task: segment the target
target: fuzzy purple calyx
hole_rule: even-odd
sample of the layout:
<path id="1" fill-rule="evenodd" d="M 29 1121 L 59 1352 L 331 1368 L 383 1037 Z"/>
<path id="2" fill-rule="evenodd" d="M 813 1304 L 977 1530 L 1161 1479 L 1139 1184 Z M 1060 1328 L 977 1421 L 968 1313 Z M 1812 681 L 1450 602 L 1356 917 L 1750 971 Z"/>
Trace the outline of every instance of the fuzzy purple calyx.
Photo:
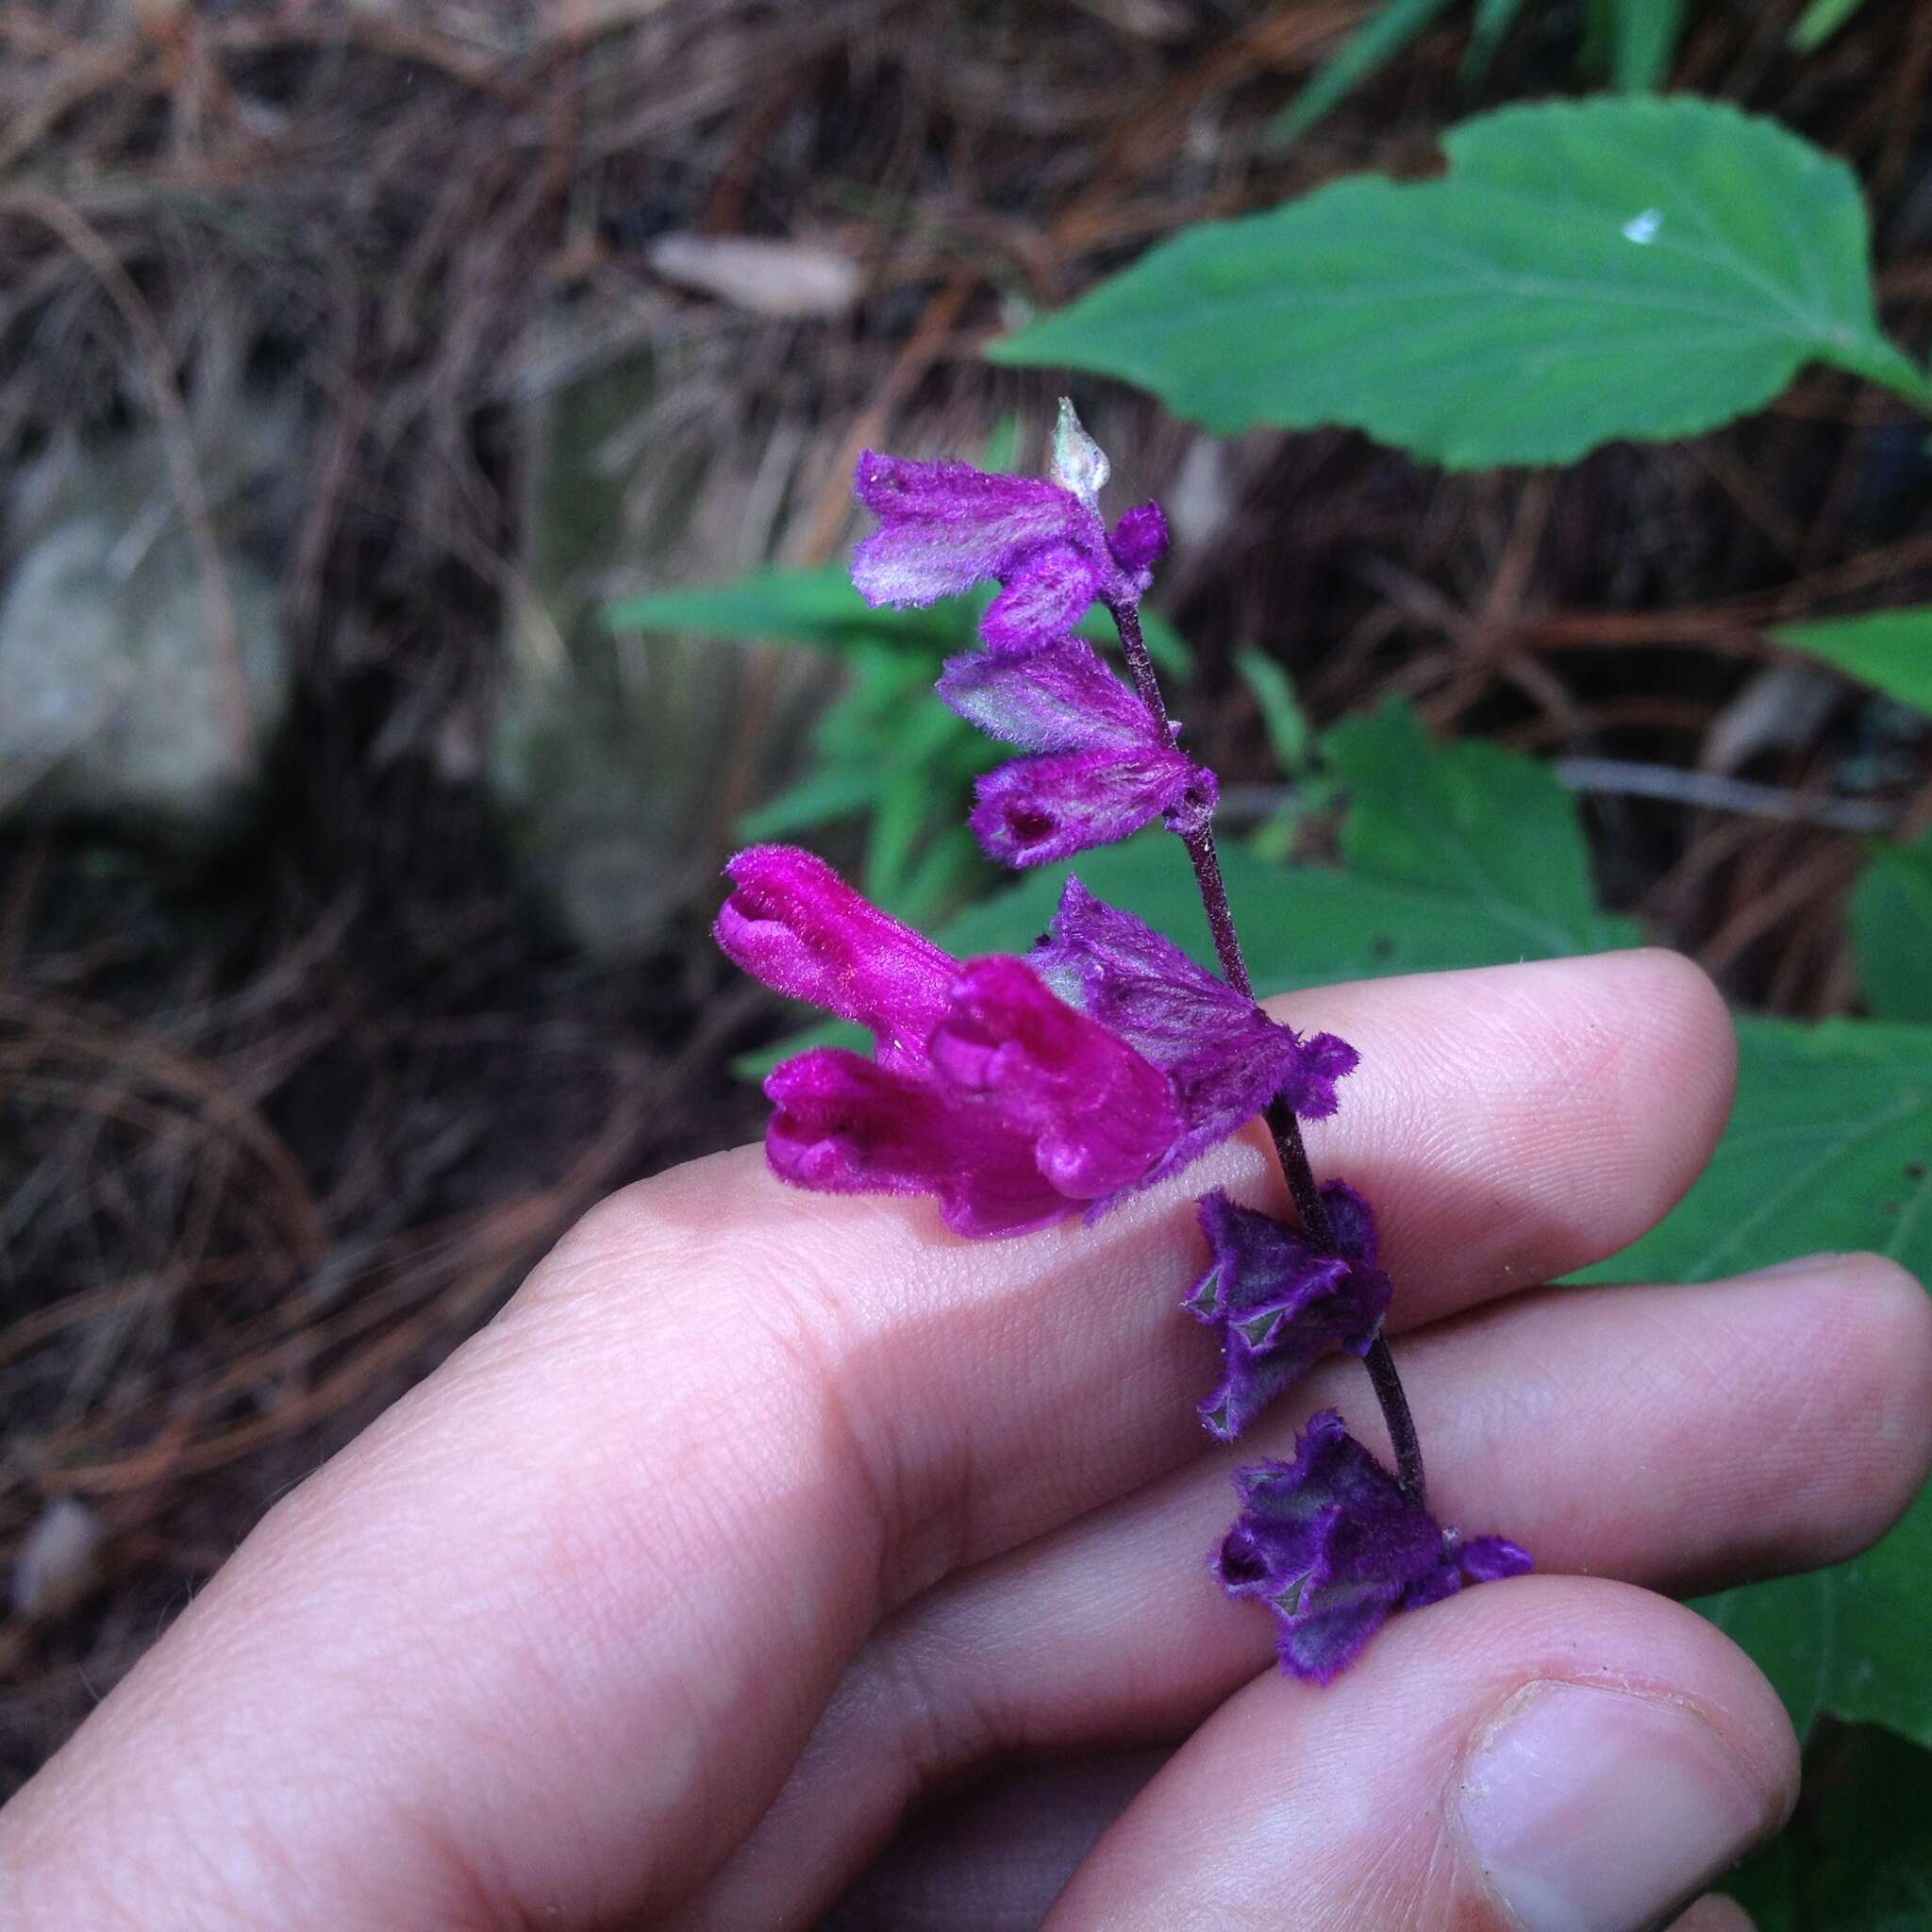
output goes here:
<path id="1" fill-rule="evenodd" d="M 1337 1108 L 1336 1083 L 1357 1063 L 1355 1050 L 1331 1034 L 1301 1035 L 1277 1022 L 1142 921 L 1105 903 L 1070 877 L 1046 939 L 1028 958 L 1054 990 L 1137 1049 L 1174 1079 L 1186 1126 L 1180 1141 L 1162 1164 L 1162 1175 L 1175 1172 L 1254 1117 L 1279 1094 L 1306 1118 L 1324 1118 Z"/>
<path id="2" fill-rule="evenodd" d="M 779 1065 L 765 1083 L 775 1110 L 767 1131 L 768 1158 L 782 1179 L 823 1191 L 935 1195 L 952 1229 L 969 1236 L 1014 1235 L 1084 1210 L 1091 1219 L 1124 1193 L 1156 1183 L 1241 1125 L 1267 1099 L 1255 1062 L 1279 1074 L 1302 1044 L 1236 996 L 1208 997 L 1218 982 L 1137 921 L 1070 885 L 1080 932 L 1057 934 L 1026 959 L 1003 955 L 962 963 L 869 903 L 817 857 L 789 847 L 755 847 L 726 867 L 733 886 L 715 930 L 726 955 L 779 991 L 818 1004 L 874 1031 L 874 1057 L 821 1047 Z M 1159 1022 L 1160 991 L 1148 975 L 1161 965 L 1177 975 L 1168 991 L 1180 1010 Z M 1119 1005 L 1154 1051 L 1101 1015 L 1092 1001 Z M 1123 998 L 1110 959 L 1135 955 L 1138 984 Z M 1103 958 L 1081 935 L 1092 926 L 1114 950 Z"/>
<path id="3" fill-rule="evenodd" d="M 1132 572 L 1150 571 L 1161 560 L 1170 546 L 1170 534 L 1164 513 L 1158 503 L 1150 501 L 1124 511 L 1110 533 L 1109 542 L 1115 558 L 1124 568 Z"/>
<path id="4" fill-rule="evenodd" d="M 879 528 L 858 544 L 853 558 L 852 579 L 871 605 L 922 606 L 992 580 L 1004 587 L 981 619 L 981 638 L 995 652 L 1026 653 L 1063 636 L 1095 600 L 1130 608 L 1145 593 L 1158 552 L 1144 510 L 1132 512 L 1118 550 L 1094 503 L 1058 480 L 985 473 L 960 461 L 922 461 L 868 452 L 861 454 L 855 478 L 856 496 L 879 521 Z M 1067 469 L 1096 498 L 1106 469 L 1103 458 Z"/>
<path id="5" fill-rule="evenodd" d="M 1008 763 L 980 780 L 970 825 L 991 858 L 1016 867 L 1050 862 L 1131 836 L 1158 817 L 1184 837 L 1208 824 L 1219 795 L 1214 774 L 1176 749 L 1139 698 L 1084 641 L 1066 636 L 1024 656 L 973 653 L 948 661 L 937 690 L 946 705 L 990 735 L 1041 755 Z"/>
<path id="6" fill-rule="evenodd" d="M 1327 1683 L 1355 1661 L 1374 1633 L 1396 1610 L 1424 1607 L 1470 1585 L 1524 1574 L 1535 1567 L 1529 1553 L 1503 1537 L 1468 1539 L 1441 1528 L 1424 1507 L 1405 1498 L 1394 1478 L 1346 1431 L 1338 1411 L 1317 1413 L 1301 1433 L 1292 1461 L 1273 1459 L 1235 1473 L 1241 1508 L 1213 1562 L 1227 1594 L 1265 1602 L 1277 1619 L 1277 1654 L 1285 1673 L 1314 1683 Z"/>
<path id="7" fill-rule="evenodd" d="M 1239 1206 L 1218 1189 L 1196 1204 L 1212 1257 L 1181 1306 L 1216 1332 L 1224 1352 L 1223 1376 L 1198 1411 L 1205 1426 L 1223 1442 L 1234 1441 L 1272 1401 L 1335 1348 L 1364 1356 L 1378 1330 L 1393 1291 L 1388 1274 L 1374 1265 L 1374 1224 L 1365 1200 L 1339 1179 L 1321 1189 L 1341 1253 L 1324 1253 L 1275 1217 Z"/>

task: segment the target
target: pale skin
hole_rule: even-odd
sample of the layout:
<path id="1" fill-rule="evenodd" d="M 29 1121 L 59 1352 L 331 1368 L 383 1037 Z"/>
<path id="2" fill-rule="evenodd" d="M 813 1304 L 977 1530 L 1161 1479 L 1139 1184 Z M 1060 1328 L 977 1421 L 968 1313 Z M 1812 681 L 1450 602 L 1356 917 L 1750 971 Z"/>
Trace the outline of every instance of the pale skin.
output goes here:
<path id="1" fill-rule="evenodd" d="M 1049 1932 L 1271 1924 L 1325 1932 L 1507 1927 L 1448 1801 L 1471 1742 L 1525 1684 L 1605 1683 L 1696 1712 L 1757 1793 L 1748 1832 L 1774 1829 L 1796 1790 L 1798 1748 L 1771 1688 L 1725 1637 L 1665 1595 L 1842 1557 L 1884 1532 L 1932 1465 L 1932 1300 L 1896 1266 L 1868 1256 L 1702 1287 L 1551 1290 L 1539 1285 L 1614 1253 L 1666 1213 L 1708 1158 L 1732 1094 L 1731 1029 L 1708 983 L 1674 956 L 1643 953 L 1326 990 L 1275 1004 L 1279 1017 L 1341 1032 L 1363 1053 L 1339 1119 L 1309 1133 L 1316 1170 L 1344 1174 L 1376 1202 L 1397 1294 L 1391 1324 L 1443 1520 L 1508 1533 L 1536 1551 L 1541 1570 L 1391 1622 L 1355 1670 L 1322 1690 L 1274 1674 L 1266 1613 L 1222 1598 L 1204 1563 L 1232 1511 L 1232 1462 L 1287 1451 L 1299 1420 L 1328 1404 L 1386 1452 L 1361 1367 L 1336 1361 L 1230 1453 L 1211 1449 L 1191 1410 L 1212 1379 L 1212 1340 L 1175 1310 L 1201 1251 L 1189 1203 L 1217 1181 L 1257 1204 L 1274 1200 L 1259 1140 L 1239 1142 L 1100 1224 L 991 1243 L 952 1239 L 927 1203 L 816 1197 L 781 1188 L 752 1149 L 689 1164 L 604 1203 L 537 1270 L 502 1316 L 271 1514 L 146 1658 L 0 1817 L 0 1924 L 117 1932 L 486 1932 L 666 1925 L 733 1932 L 811 1926 L 934 1790 L 1032 1756 L 1024 1857 L 1010 1828 L 947 1832 L 939 1890 L 963 1926 L 987 1924 L 987 1899 L 1033 1899 Z M 1141 1749 L 1131 1776 L 1072 1766 L 1056 1804 L 1054 1759 Z M 874 1886 L 923 1884 L 916 1824 Z M 1688 1923 L 1731 1932 L 1742 1916 L 1709 1901 Z"/>

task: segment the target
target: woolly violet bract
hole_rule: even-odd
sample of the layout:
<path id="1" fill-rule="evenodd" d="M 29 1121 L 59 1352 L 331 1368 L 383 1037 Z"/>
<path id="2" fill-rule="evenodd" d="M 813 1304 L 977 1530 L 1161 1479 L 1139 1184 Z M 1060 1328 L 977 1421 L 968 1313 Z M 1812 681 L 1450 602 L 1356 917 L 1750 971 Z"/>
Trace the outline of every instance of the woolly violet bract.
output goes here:
<path id="1" fill-rule="evenodd" d="M 1341 1179 L 1316 1184 L 1298 1121 L 1331 1116 L 1357 1055 L 1332 1034 L 1302 1035 L 1270 1018 L 1254 999 L 1215 850 L 1216 776 L 1182 749 L 1140 629 L 1139 606 L 1169 541 L 1158 505 L 1139 505 L 1108 526 L 1098 507 L 1108 460 L 1062 402 L 1048 477 L 991 475 L 958 462 L 862 456 L 856 494 L 879 522 L 854 555 L 853 580 L 873 604 L 920 605 L 997 582 L 976 651 L 946 664 L 938 695 L 964 719 L 1024 755 L 981 779 L 971 826 L 991 858 L 1017 868 L 1066 858 L 1161 822 L 1180 839 L 1197 879 L 1221 970 L 1211 974 L 1142 921 L 1069 880 L 1049 930 L 1028 954 L 958 960 L 873 905 L 809 852 L 758 846 L 733 858 L 716 938 L 733 960 L 774 989 L 871 1030 L 873 1054 L 820 1047 L 785 1061 L 769 1075 L 768 1159 L 784 1181 L 818 1191 L 933 1196 L 948 1229 L 974 1239 L 1019 1235 L 1079 1214 L 1091 1222 L 1124 1195 L 1167 1179 L 1258 1116 L 1266 1122 L 1296 1212 L 1293 1224 L 1212 1191 L 1196 1204 L 1208 1257 L 1182 1304 L 1221 1343 L 1223 1373 L 1198 1407 L 1209 1435 L 1231 1442 L 1323 1357 L 1342 1351 L 1364 1359 L 1396 1454 L 1392 1475 L 1326 1410 L 1306 1425 L 1291 1460 L 1269 1459 L 1236 1473 L 1241 1509 L 1213 1565 L 1230 1596 L 1260 1600 L 1275 1614 L 1282 1668 L 1324 1684 L 1353 1661 L 1389 1615 L 1532 1567 L 1528 1554 L 1501 1537 L 1462 1538 L 1428 1514 L 1420 1448 L 1383 1326 L 1393 1292 L 1368 1201 Z M 1124 680 L 1072 628 L 1096 601 L 1113 617 L 1128 675 Z"/>

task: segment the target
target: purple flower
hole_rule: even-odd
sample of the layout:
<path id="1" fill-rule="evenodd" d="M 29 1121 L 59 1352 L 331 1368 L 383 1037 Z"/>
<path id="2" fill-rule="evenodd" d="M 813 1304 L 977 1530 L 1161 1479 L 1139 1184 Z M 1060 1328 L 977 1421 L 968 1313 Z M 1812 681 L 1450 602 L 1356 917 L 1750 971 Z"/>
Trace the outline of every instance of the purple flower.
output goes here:
<path id="1" fill-rule="evenodd" d="M 1219 794 L 1213 774 L 1173 747 L 1137 695 L 1081 641 L 1068 636 L 1024 656 L 972 654 L 949 660 L 937 689 L 948 707 L 990 735 L 1041 755 L 1013 761 L 979 780 L 971 826 L 991 857 L 1016 867 L 1048 862 L 1130 836 L 1158 815 L 1184 836 L 1207 824 Z"/>
<path id="2" fill-rule="evenodd" d="M 1126 1041 L 1173 1078 L 1187 1127 L 1161 1170 L 1171 1174 L 1237 1129 L 1280 1094 L 1306 1118 L 1324 1118 L 1337 1108 L 1336 1083 L 1357 1064 L 1355 1050 L 1329 1033 L 1304 1037 L 1270 1020 L 1262 1010 L 1137 918 L 1105 904 L 1070 877 L 1046 940 L 1028 957 L 1052 989 Z"/>
<path id="3" fill-rule="evenodd" d="M 1393 1291 L 1388 1274 L 1375 1266 L 1374 1227 L 1368 1205 L 1347 1183 L 1336 1180 L 1322 1187 L 1341 1254 L 1324 1254 L 1276 1218 L 1238 1206 L 1220 1189 L 1198 1202 L 1200 1220 L 1212 1250 L 1211 1260 L 1182 1307 L 1217 1331 L 1224 1352 L 1222 1380 L 1198 1410 L 1205 1426 L 1222 1441 L 1233 1441 L 1265 1407 L 1334 1347 L 1365 1355 L 1378 1329 Z"/>
<path id="4" fill-rule="evenodd" d="M 818 1004 L 874 1031 L 875 1056 L 819 1048 L 781 1064 L 765 1082 L 776 1110 L 767 1131 L 768 1158 L 784 1180 L 825 1191 L 934 1194 L 954 1231 L 977 1237 L 1019 1233 L 1083 1209 L 1097 1215 L 1123 1192 L 1156 1183 L 1241 1125 L 1267 1100 L 1270 1073 L 1286 1074 L 1305 1049 L 1293 1034 L 1272 1024 L 1215 980 L 1132 917 L 1105 907 L 1071 881 L 1052 939 L 1027 960 L 1003 955 L 962 964 L 874 907 L 812 854 L 767 846 L 741 853 L 726 869 L 734 886 L 716 924 L 726 955 L 782 992 Z M 1135 958 L 1137 980 L 1122 1006 L 1156 1049 L 1152 1052 L 1092 1008 L 1112 996 L 1110 962 L 1060 931 L 1070 903 L 1080 924 L 1104 932 L 1120 957 Z M 1155 1024 L 1162 994 L 1152 974 L 1170 970 L 1175 1015 Z M 1050 986 L 1049 958 L 1067 982 Z"/>
<path id="5" fill-rule="evenodd" d="M 1063 402 L 1052 477 L 1024 477 L 985 473 L 958 461 L 924 462 L 864 452 L 858 466 L 855 490 L 860 503 L 878 517 L 881 527 L 857 546 L 852 579 L 871 605 L 924 605 L 991 579 L 1004 586 L 981 620 L 981 637 L 995 651 L 1026 652 L 1065 635 L 1095 599 L 1132 605 L 1143 594 L 1166 541 L 1165 523 L 1154 505 L 1128 511 L 1111 538 L 1096 506 L 1107 473 L 1106 459 Z"/>
<path id="6" fill-rule="evenodd" d="M 1340 1414 L 1331 1410 L 1314 1416 L 1299 1439 L 1293 1461 L 1271 1460 L 1235 1474 L 1242 1509 L 1215 1557 L 1216 1572 L 1228 1594 L 1265 1602 L 1277 1617 L 1277 1652 L 1285 1673 L 1325 1684 L 1355 1660 L 1377 1629 L 1397 1610 L 1431 1604 L 1465 1586 L 1525 1573 L 1534 1566 L 1530 1554 L 1504 1538 L 1485 1537 L 1463 1541 L 1455 1531 L 1444 1532 L 1423 1507 L 1407 1501 L 1393 1478 L 1344 1429 Z"/>
<path id="7" fill-rule="evenodd" d="M 719 913 L 713 935 L 729 958 L 763 982 L 792 998 L 822 1007 L 874 1032 L 878 1065 L 890 1068 L 918 1065 L 932 1030 L 946 1011 L 958 963 L 932 942 L 878 908 L 846 884 L 825 861 L 799 848 L 767 845 L 741 851 L 724 870 L 735 887 Z"/>

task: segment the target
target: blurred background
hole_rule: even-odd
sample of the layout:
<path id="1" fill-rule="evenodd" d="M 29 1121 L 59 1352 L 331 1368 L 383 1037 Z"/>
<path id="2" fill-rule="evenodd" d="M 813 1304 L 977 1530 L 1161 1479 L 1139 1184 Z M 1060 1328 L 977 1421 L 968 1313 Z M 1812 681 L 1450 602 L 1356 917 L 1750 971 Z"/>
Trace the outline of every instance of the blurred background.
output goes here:
<path id="1" fill-rule="evenodd" d="M 946 834 L 978 752 L 924 722 L 940 632 L 867 632 L 836 594 L 858 450 L 1002 456 L 1038 469 L 1059 376 L 989 365 L 988 340 L 1076 296 L 1188 223 L 1272 205 L 1347 172 L 1435 173 L 1442 129 L 1480 108 L 1601 85 L 1592 6 L 1408 7 L 1412 30 L 1289 145 L 1277 119 L 1377 10 L 1363 0 L 558 1 L 42 0 L 0 7 L 0 1794 L 28 1773 L 142 1650 L 270 1503 L 487 1319 L 570 1220 L 616 1185 L 759 1132 L 762 1104 L 733 1065 L 789 1024 L 708 947 L 716 870 L 743 829 L 808 839 L 910 916 L 955 917 L 1000 881 Z M 1923 712 L 1776 642 L 1774 625 L 1932 600 L 1932 464 L 1924 420 L 1872 385 L 1814 367 L 1766 409 L 1690 441 L 1609 444 L 1567 468 L 1450 474 L 1340 427 L 1212 438 L 1128 387 L 1080 377 L 1074 393 L 1113 460 L 1117 506 L 1158 493 L 1178 540 L 1155 600 L 1192 660 L 1175 693 L 1261 863 L 1335 858 L 1332 781 L 1309 764 L 1311 735 L 1400 697 L 1435 734 L 1536 755 L 1578 802 L 1602 906 L 1702 961 L 1740 1004 L 1807 1020 L 1861 1008 L 1845 908 L 1875 836 L 1908 841 L 1932 823 L 1932 744 Z M 1852 164 L 1869 198 L 1882 320 L 1911 349 L 1932 337 L 1932 8 L 1870 0 L 1806 41 L 1796 0 L 1690 0 L 1664 49 L 1661 79 L 1776 118 Z"/>

